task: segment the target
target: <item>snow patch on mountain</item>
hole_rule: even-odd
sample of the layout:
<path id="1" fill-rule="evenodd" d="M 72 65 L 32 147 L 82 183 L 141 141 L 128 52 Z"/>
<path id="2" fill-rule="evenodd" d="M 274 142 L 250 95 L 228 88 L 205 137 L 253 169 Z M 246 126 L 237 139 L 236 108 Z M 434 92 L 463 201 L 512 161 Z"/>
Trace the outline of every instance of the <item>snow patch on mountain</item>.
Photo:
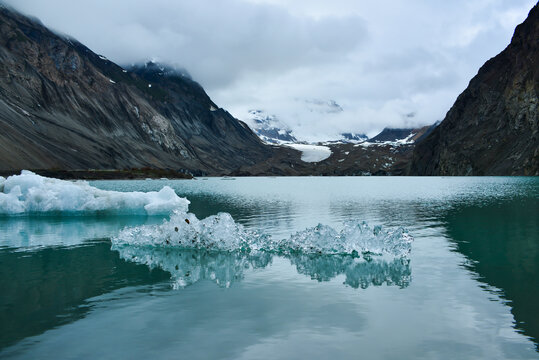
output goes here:
<path id="1" fill-rule="evenodd" d="M 309 144 L 287 144 L 286 146 L 293 148 L 302 152 L 301 160 L 305 162 L 319 162 L 324 160 L 330 157 L 332 153 L 331 149 L 326 146 L 315 145 Z"/>

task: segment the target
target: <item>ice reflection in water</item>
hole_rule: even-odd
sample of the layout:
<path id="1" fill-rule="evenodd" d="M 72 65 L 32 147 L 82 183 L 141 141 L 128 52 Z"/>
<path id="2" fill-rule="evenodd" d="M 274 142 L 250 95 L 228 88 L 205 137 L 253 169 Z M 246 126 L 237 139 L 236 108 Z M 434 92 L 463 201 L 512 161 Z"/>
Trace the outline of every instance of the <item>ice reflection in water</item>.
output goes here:
<path id="1" fill-rule="evenodd" d="M 403 288 L 408 286 L 411 280 L 411 271 L 409 258 L 397 258 L 390 260 L 374 258 L 361 258 L 348 255 L 327 255 L 292 253 L 284 255 L 276 255 L 266 252 L 218 252 L 199 249 L 186 249 L 160 248 L 140 246 L 124 246 L 116 248 L 123 259 L 148 266 L 152 269 L 158 268 L 169 272 L 173 282 L 172 286 L 177 289 L 191 285 L 202 280 L 209 280 L 222 287 L 229 287 L 235 282 L 242 280 L 248 270 L 265 268 L 271 264 L 274 256 L 281 256 L 289 260 L 296 268 L 297 272 L 318 281 L 329 281 L 340 275 L 345 275 L 344 284 L 354 288 L 366 288 L 370 286 L 395 285 Z"/>

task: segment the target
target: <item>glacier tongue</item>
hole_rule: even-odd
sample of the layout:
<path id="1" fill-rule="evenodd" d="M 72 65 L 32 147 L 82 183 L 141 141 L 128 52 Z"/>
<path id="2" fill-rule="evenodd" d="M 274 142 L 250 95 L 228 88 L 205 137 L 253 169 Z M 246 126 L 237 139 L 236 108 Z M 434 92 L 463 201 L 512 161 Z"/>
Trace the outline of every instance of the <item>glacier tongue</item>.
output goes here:
<path id="1" fill-rule="evenodd" d="M 187 212 L 189 200 L 179 197 L 172 188 L 165 186 L 158 192 L 122 192 L 101 190 L 91 186 L 86 181 L 79 181 L 73 182 L 39 176 L 29 171 L 23 170 L 20 175 L 11 176 L 6 179 L 0 177 L 0 215 L 12 215 L 34 213 L 44 214 L 49 213 L 76 213 L 81 214 L 103 212 L 118 214 L 160 215 L 169 215 L 174 209 Z"/>

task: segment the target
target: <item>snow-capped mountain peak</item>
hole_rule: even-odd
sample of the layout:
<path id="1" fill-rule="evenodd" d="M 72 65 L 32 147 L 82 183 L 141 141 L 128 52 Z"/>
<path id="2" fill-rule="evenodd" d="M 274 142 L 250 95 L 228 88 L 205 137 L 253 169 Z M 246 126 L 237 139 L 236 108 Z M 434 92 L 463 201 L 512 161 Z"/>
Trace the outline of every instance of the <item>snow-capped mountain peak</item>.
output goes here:
<path id="1" fill-rule="evenodd" d="M 261 110 L 249 110 L 248 116 L 245 120 L 246 122 L 251 128 L 261 139 L 267 143 L 275 144 L 288 143 L 294 143 L 298 141 L 288 126 L 282 122 L 274 115 L 270 115 Z"/>

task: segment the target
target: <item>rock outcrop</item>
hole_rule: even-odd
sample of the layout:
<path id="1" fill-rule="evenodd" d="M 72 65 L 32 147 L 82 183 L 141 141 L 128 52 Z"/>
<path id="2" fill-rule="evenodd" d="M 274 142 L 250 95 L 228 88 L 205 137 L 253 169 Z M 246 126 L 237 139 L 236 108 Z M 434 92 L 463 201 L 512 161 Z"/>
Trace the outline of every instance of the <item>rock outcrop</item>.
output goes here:
<path id="1" fill-rule="evenodd" d="M 475 77 L 471 80 L 467 89 L 460 95 L 442 123 L 425 139 L 416 145 L 410 168 L 410 174 L 415 175 L 539 175 L 539 4 L 536 4 L 530 12 L 527 19 L 516 29 L 510 45 L 498 55 L 484 64 Z"/>

